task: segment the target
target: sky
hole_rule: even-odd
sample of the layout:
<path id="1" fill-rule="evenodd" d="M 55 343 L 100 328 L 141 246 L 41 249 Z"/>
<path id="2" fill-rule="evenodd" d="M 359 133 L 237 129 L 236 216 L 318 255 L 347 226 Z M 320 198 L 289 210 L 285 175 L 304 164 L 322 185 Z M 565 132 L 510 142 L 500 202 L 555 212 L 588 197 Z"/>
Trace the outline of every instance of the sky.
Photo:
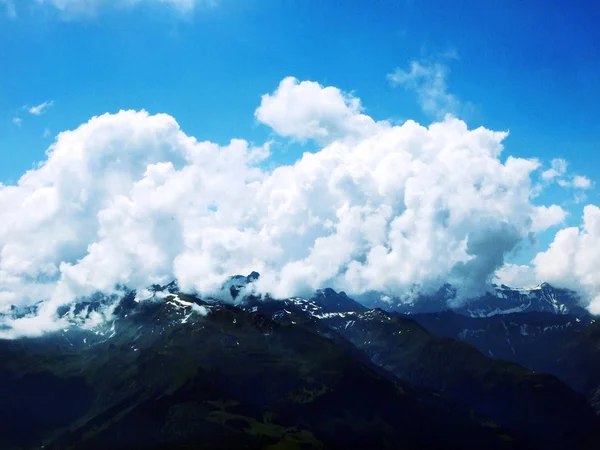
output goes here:
<path id="1" fill-rule="evenodd" d="M 53 311 L 60 304 L 124 282 L 134 288 L 176 276 L 187 288 L 209 293 L 228 275 L 261 268 L 261 289 L 281 295 L 305 293 L 323 283 L 355 293 L 371 289 L 398 293 L 415 285 L 427 290 L 449 280 L 462 287 L 466 299 L 491 280 L 519 286 L 548 281 L 579 290 L 591 308 L 600 313 L 600 281 L 594 278 L 600 252 L 599 210 L 600 134 L 597 106 L 600 95 L 600 5 L 591 1 L 572 3 L 536 0 L 475 1 L 153 0 L 0 0 L 0 309 L 44 300 L 48 307 L 29 322 L 9 325 L 23 333 L 57 324 Z"/>

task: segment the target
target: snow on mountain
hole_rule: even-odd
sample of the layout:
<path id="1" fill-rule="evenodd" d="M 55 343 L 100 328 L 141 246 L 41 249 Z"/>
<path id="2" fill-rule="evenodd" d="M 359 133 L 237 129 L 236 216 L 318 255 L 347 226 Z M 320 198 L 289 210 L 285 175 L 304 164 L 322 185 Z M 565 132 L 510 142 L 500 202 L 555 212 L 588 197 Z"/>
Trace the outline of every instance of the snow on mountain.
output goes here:
<path id="1" fill-rule="evenodd" d="M 513 288 L 503 285 L 493 285 L 491 291 L 477 298 L 468 300 L 457 306 L 452 305 L 456 292 L 451 286 L 446 285 L 432 295 L 420 295 L 412 297 L 408 302 L 397 297 L 393 297 L 388 294 L 374 292 L 355 297 L 368 307 L 376 307 L 408 315 L 412 314 L 433 313 L 447 310 L 451 310 L 470 317 L 488 317 L 515 313 L 530 312 L 545 312 L 562 315 L 569 314 L 580 316 L 586 316 L 590 314 L 580 305 L 578 295 L 574 292 L 569 290 L 556 288 L 546 283 L 530 288 Z"/>
<path id="2" fill-rule="evenodd" d="M 494 286 L 491 291 L 482 296 L 464 303 L 459 306 L 451 307 L 457 292 L 449 285 L 445 285 L 434 294 L 412 296 L 409 302 L 387 294 L 374 292 L 351 298 L 343 292 L 337 292 L 329 288 L 319 289 L 310 298 L 296 297 L 279 300 L 268 308 L 275 319 L 289 315 L 292 310 L 307 313 L 316 320 L 339 314 L 362 312 L 374 308 L 409 315 L 450 311 L 472 318 L 486 318 L 518 313 L 549 313 L 557 315 L 571 315 L 577 317 L 589 317 L 589 313 L 579 305 L 579 298 L 574 292 L 544 284 L 530 288 L 511 288 L 504 285 Z M 138 313 L 154 303 L 162 303 L 178 321 L 189 321 L 194 313 L 207 314 L 209 305 L 224 301 L 231 301 L 255 313 L 269 297 L 262 298 L 253 295 L 249 286 L 261 276 L 255 271 L 246 276 L 240 275 L 231 276 L 223 285 L 221 299 L 186 296 L 180 292 L 176 280 L 164 286 L 154 285 L 137 292 L 122 288 L 119 294 L 107 295 L 99 293 L 58 310 L 57 315 L 67 329 L 73 326 L 84 329 L 97 331 L 100 336 L 112 336 L 111 325 L 115 319 L 133 312 Z M 38 303 L 24 308 L 14 306 L 2 314 L 15 318 L 35 316 Z M 466 330 L 465 333 L 476 333 L 478 330 Z M 454 336 L 465 341 L 467 336 Z M 530 333 L 529 329 L 523 327 L 523 332 Z"/>
<path id="3" fill-rule="evenodd" d="M 503 285 L 494 287 L 493 291 L 454 310 L 470 317 L 490 317 L 495 315 L 525 312 L 546 312 L 560 315 L 571 314 L 579 316 L 585 316 L 589 315 L 585 309 L 579 305 L 579 297 L 575 292 L 564 289 L 559 289 L 545 283 L 533 288 L 527 289 L 514 289 Z"/>

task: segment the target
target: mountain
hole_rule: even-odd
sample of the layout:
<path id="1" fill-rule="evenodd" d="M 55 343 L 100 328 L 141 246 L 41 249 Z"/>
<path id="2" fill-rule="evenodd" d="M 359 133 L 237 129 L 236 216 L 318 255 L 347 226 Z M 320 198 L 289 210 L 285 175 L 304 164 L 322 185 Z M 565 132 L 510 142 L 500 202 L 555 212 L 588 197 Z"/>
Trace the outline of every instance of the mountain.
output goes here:
<path id="1" fill-rule="evenodd" d="M 435 336 L 435 333 L 453 335 L 457 328 L 487 319 L 492 337 L 507 314 L 475 319 L 449 312 L 410 316 L 368 308 L 340 291 L 320 289 L 310 298 L 296 297 L 278 300 L 247 295 L 242 291 L 260 275 L 230 277 L 223 287 L 236 304 L 182 294 L 175 282 L 137 292 L 124 290 L 121 297 L 99 295 L 59 312 L 77 324 L 105 305 L 116 300 L 115 319 L 86 331 L 75 326 L 44 337 L 0 342 L 0 438 L 0 448 L 152 448 L 376 448 L 468 448 L 525 448 L 530 449 L 597 448 L 599 423 L 586 398 L 552 376 L 533 372 L 517 364 L 489 357 L 465 341 Z M 561 321 L 553 330 L 583 329 L 591 318 L 552 314 Z M 589 335 L 589 343 L 576 348 L 581 358 L 571 361 L 579 364 L 593 352 L 594 336 Z M 524 329 L 533 331 L 536 313 L 519 314 Z M 427 332 L 427 320 L 446 324 L 433 333 Z M 579 380 L 593 389 L 595 378 Z M 17 309 L 11 314 L 31 314 Z M 579 325 L 566 325 L 570 319 Z"/>
<path id="2" fill-rule="evenodd" d="M 564 346 L 560 348 L 560 356 L 557 361 L 557 371 L 565 381 L 575 389 L 586 394 L 590 402 L 595 408 L 600 416 L 600 322 L 594 320 L 583 332 L 572 339 Z"/>
<path id="3" fill-rule="evenodd" d="M 555 288 L 546 282 L 534 288 L 528 289 L 515 289 L 502 285 L 493 287 L 493 292 L 489 292 L 482 296 L 468 302 L 464 305 L 454 309 L 458 312 L 471 317 L 488 317 L 501 314 L 538 312 L 545 312 L 555 314 L 569 314 L 579 316 L 589 316 L 588 312 L 580 306 L 578 294 L 570 290 Z"/>
<path id="4" fill-rule="evenodd" d="M 570 290 L 555 288 L 547 283 L 528 289 L 510 288 L 504 285 L 494 286 L 491 292 L 457 306 L 451 306 L 456 292 L 448 284 L 433 295 L 419 297 L 417 301 L 405 303 L 393 298 L 372 293 L 367 296 L 367 305 L 379 305 L 397 314 L 410 316 L 432 334 L 444 338 L 451 338 L 470 344 L 491 358 L 515 362 L 534 371 L 555 375 L 575 390 L 586 395 L 590 402 L 600 414 L 600 351 L 600 341 L 595 330 L 599 327 L 592 316 L 580 306 L 578 295 Z"/>
<path id="5" fill-rule="evenodd" d="M 490 358 L 468 344 L 456 340 L 440 338 L 429 333 L 410 317 L 386 312 L 380 309 L 367 310 L 343 294 L 329 290 L 327 295 L 317 295 L 310 299 L 293 298 L 279 302 L 268 302 L 252 307 L 269 314 L 276 320 L 297 321 L 299 312 L 308 313 L 313 319 L 313 327 L 326 335 L 338 333 L 364 352 L 372 362 L 410 384 L 436 390 L 470 406 L 499 424 L 542 444 L 542 448 L 585 448 L 597 439 L 594 429 L 598 423 L 593 411 L 582 395 L 577 394 L 554 376 L 534 373 L 516 364 Z M 340 310 L 337 304 L 348 304 L 346 311 Z"/>
<path id="6" fill-rule="evenodd" d="M 547 312 L 529 312 L 505 314 L 478 318 L 469 317 L 450 311 L 436 313 L 411 315 L 412 318 L 429 332 L 437 336 L 456 339 L 470 344 L 490 357 L 512 361 L 538 372 L 552 373 L 566 380 L 559 363 L 570 343 L 578 339 L 595 320 L 588 316 L 560 315 Z"/>
<path id="7" fill-rule="evenodd" d="M 140 301 L 133 292 L 123 297 L 116 320 L 87 331 L 75 328 L 39 338 L 0 341 L 0 448 L 92 449 L 229 448 L 449 448 L 490 448 L 495 449 L 536 448 L 515 434 L 500 428 L 468 407 L 425 388 L 414 387 L 370 362 L 361 351 L 337 334 L 328 338 L 298 321 L 319 321 L 301 311 L 295 324 L 274 320 L 262 313 L 230 305 L 204 301 L 189 295 L 156 289 L 166 295 Z"/>
<path id="8" fill-rule="evenodd" d="M 482 352 L 494 358 L 515 362 L 532 370 L 555 375 L 575 390 L 586 395 L 598 413 L 600 413 L 600 322 L 593 318 L 547 313 L 517 313 L 480 318 L 472 318 L 448 311 L 439 313 L 410 315 L 410 317 L 424 327 L 428 332 L 441 337 L 453 338 L 470 344 Z"/>
<path id="9" fill-rule="evenodd" d="M 253 271 L 247 276 L 240 275 L 236 275 L 231 277 L 225 282 L 221 288 L 222 291 L 228 291 L 232 298 L 236 299 L 242 290 L 252 283 L 257 280 L 260 276 L 258 272 Z"/>
<path id="10" fill-rule="evenodd" d="M 512 313 L 545 312 L 556 314 L 569 314 L 581 317 L 590 315 L 587 311 L 579 305 L 579 296 L 574 292 L 569 290 L 556 288 L 547 283 L 528 289 L 510 288 L 504 285 L 493 285 L 490 291 L 476 298 L 455 305 L 456 291 L 451 285 L 445 285 L 432 295 L 417 295 L 410 301 L 403 301 L 396 297 L 374 292 L 355 297 L 363 304 L 372 308 L 379 308 L 404 314 L 417 314 L 432 313 L 450 310 L 471 317 L 487 317 Z"/>

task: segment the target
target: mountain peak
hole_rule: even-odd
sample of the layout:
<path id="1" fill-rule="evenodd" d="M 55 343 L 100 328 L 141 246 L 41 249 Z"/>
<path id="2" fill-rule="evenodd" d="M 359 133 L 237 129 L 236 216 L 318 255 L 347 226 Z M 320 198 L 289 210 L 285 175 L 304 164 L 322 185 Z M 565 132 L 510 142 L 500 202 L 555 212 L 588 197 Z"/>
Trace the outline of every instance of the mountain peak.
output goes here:
<path id="1" fill-rule="evenodd" d="M 362 304 L 347 296 L 344 291 L 336 292 L 333 288 L 326 288 L 317 290 L 313 298 L 323 310 L 323 312 L 332 312 L 363 311 L 366 309 Z"/>
<path id="2" fill-rule="evenodd" d="M 259 279 L 260 275 L 257 271 L 252 271 L 248 276 L 240 275 L 236 275 L 229 277 L 227 281 L 223 285 L 221 289 L 226 290 L 228 289 L 233 299 L 236 299 L 243 288 Z"/>
<path id="3" fill-rule="evenodd" d="M 155 293 L 160 292 L 164 292 L 175 293 L 179 291 L 178 281 L 175 279 L 165 285 L 155 284 L 146 289 L 149 291 Z"/>

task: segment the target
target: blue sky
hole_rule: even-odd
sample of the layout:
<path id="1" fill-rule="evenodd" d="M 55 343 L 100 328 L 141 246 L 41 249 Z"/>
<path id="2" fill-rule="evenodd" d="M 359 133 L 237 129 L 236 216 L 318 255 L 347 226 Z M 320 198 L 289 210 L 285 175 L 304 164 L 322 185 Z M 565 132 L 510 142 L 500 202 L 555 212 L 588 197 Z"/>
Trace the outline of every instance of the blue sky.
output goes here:
<path id="1" fill-rule="evenodd" d="M 497 131 L 510 130 L 502 157 L 538 158 L 546 171 L 556 157 L 568 161 L 568 176 L 581 175 L 592 181 L 592 188 L 579 190 L 551 185 L 533 203 L 561 205 L 569 214 L 565 224 L 579 226 L 584 205 L 598 203 L 596 184 L 600 174 L 600 124 L 597 113 L 600 96 L 600 3 L 592 1 L 568 2 L 533 0 L 476 1 L 412 0 L 399 1 L 247 0 L 138 0 L 128 7 L 113 7 L 124 2 L 97 1 L 95 11 L 76 10 L 82 0 L 0 0 L 0 183 L 13 184 L 37 162 L 45 159 L 45 152 L 59 131 L 74 129 L 96 115 L 130 109 L 169 114 L 176 119 L 187 135 L 225 145 L 233 138 L 243 138 L 260 145 L 277 134 L 254 117 L 262 95 L 273 92 L 287 75 L 335 87 L 361 100 L 365 113 L 377 120 L 405 121 L 410 118 L 426 126 L 441 117 L 443 103 L 472 129 L 480 126 Z M 314 141 L 303 143 L 278 137 L 266 166 L 271 167 L 295 162 L 304 151 L 318 148 Z M 423 107 L 423 84 L 411 84 L 410 67 L 438 69 L 434 109 Z M 554 227 L 541 234 L 536 252 L 547 247 L 558 228 Z M 528 263 L 534 253 L 530 250 L 513 259 L 519 263 Z M 196 6 L 178 9 L 175 4 Z"/>
<path id="2" fill-rule="evenodd" d="M 290 75 L 338 87 L 360 97 L 367 113 L 377 119 L 413 119 L 426 124 L 433 119 L 422 111 L 413 92 L 390 86 L 385 77 L 397 67 L 406 68 L 411 60 L 434 59 L 453 51 L 458 57 L 443 60 L 448 68 L 447 83 L 449 92 L 471 106 L 461 115 L 471 127 L 482 125 L 495 130 L 510 130 L 505 152 L 516 156 L 537 157 L 547 163 L 553 158 L 567 158 L 571 169 L 596 181 L 600 172 L 600 125 L 597 112 L 600 87 L 596 77 L 600 72 L 600 4 L 589 0 L 572 4 L 539 0 L 513 0 L 493 2 L 432 0 L 425 2 L 409 1 L 294 1 L 224 0 L 183 13 L 164 5 L 140 6 L 126 10 L 100 8 L 93 17 L 60 14 L 52 7 L 27 0 L 16 1 L 16 17 L 0 14 L 0 153 L 0 181 L 13 182 L 36 161 L 43 159 L 45 150 L 57 132 L 75 127 L 95 115 L 131 108 L 172 114 L 188 134 L 221 143 L 238 136 L 261 143 L 270 131 L 256 124 L 253 115 L 262 94 L 270 92 L 283 77 Z M 302 153 L 296 144 L 290 144 L 274 156 L 274 161 L 290 162 Z M 41 116 L 32 116 L 22 108 L 52 100 L 54 104 Z M 570 205 L 571 219 L 580 220 L 581 205 Z M 21 118 L 20 127 L 11 120 Z"/>
<path id="3" fill-rule="evenodd" d="M 520 0 L 498 2 L 392 1 L 306 1 L 222 0 L 214 7 L 201 7 L 183 16 L 166 6 L 138 7 L 123 12 L 105 8 L 94 17 L 68 20 L 48 7 L 28 0 L 18 1 L 16 18 L 0 17 L 0 103 L 0 145 L 3 157 L 0 180 L 14 179 L 41 157 L 49 140 L 41 138 L 46 127 L 53 133 L 76 126 L 96 114 L 128 107 L 172 114 L 188 133 L 222 143 L 235 135 L 262 140 L 267 131 L 256 126 L 252 114 L 263 94 L 272 90 L 283 77 L 290 75 L 355 92 L 373 118 L 412 118 L 424 123 L 428 120 L 409 91 L 391 88 L 384 77 L 396 67 L 406 67 L 410 60 L 455 50 L 460 59 L 449 61 L 448 89 L 460 99 L 475 104 L 475 111 L 466 118 L 471 127 L 482 124 L 491 129 L 511 129 L 506 151 L 516 155 L 568 158 L 574 169 L 596 179 L 599 162 L 600 125 L 597 119 L 597 102 L 600 97 L 600 48 L 600 6 L 595 2 L 578 2 L 577 8 L 564 2 Z M 56 105 L 40 118 L 30 117 L 18 110 L 24 105 L 36 105 L 51 99 Z M 19 129 L 11 121 L 17 114 L 25 119 Z"/>

